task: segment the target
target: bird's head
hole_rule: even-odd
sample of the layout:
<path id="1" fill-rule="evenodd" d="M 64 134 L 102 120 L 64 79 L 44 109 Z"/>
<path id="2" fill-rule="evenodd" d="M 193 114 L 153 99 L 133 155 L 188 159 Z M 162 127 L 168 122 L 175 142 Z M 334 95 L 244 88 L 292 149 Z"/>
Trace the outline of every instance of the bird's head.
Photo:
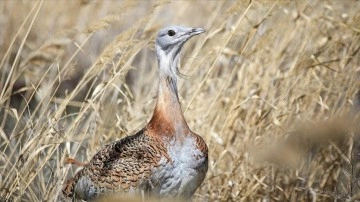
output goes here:
<path id="1" fill-rule="evenodd" d="M 179 54 L 183 46 L 188 40 L 194 36 L 205 32 L 205 30 L 201 28 L 195 28 L 180 26 L 170 26 L 160 30 L 157 36 L 156 41 L 156 49 L 158 60 L 160 64 L 160 69 L 162 65 L 173 68 L 176 68 L 179 58 Z"/>
<path id="2" fill-rule="evenodd" d="M 205 30 L 201 28 L 193 28 L 181 26 L 170 26 L 160 30 L 158 34 L 156 39 L 156 43 L 158 47 L 159 48 L 167 54 L 172 52 L 175 51 L 180 51 L 182 47 L 190 38 L 194 36 L 202 33 L 206 31 Z"/>

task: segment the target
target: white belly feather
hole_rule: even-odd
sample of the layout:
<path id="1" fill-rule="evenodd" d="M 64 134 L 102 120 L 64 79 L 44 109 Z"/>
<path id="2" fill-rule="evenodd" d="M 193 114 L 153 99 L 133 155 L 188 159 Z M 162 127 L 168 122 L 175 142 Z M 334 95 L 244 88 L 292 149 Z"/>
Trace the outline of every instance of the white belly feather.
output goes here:
<path id="1" fill-rule="evenodd" d="M 169 162 L 169 160 L 163 157 L 160 162 L 161 166 L 156 169 L 154 173 L 154 179 L 160 179 L 160 182 L 157 183 L 153 181 L 154 185 L 153 193 L 158 195 L 162 197 L 173 197 L 190 198 L 194 193 L 203 180 L 205 176 L 207 169 L 207 159 L 201 151 L 196 147 L 195 140 L 190 136 L 185 139 L 182 144 L 171 141 L 169 142 L 168 149 L 169 156 L 172 161 L 173 162 Z"/>

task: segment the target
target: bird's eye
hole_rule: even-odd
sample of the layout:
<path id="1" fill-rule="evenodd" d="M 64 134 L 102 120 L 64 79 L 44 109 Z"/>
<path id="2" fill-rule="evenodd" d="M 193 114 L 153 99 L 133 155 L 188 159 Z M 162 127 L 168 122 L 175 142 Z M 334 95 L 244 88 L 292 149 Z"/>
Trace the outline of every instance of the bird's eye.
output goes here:
<path id="1" fill-rule="evenodd" d="M 169 36 L 174 36 L 176 34 L 174 30 L 169 30 L 168 33 Z"/>

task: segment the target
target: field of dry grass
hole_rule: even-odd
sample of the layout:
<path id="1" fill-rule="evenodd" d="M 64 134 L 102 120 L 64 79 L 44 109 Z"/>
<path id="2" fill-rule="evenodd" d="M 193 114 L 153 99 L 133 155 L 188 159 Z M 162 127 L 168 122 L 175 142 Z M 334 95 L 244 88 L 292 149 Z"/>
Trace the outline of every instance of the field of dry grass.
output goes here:
<path id="1" fill-rule="evenodd" d="M 202 136 L 208 144 L 210 153 L 209 168 L 205 181 L 195 194 L 194 201 L 325 201 L 360 200 L 360 147 L 357 140 L 358 128 L 356 114 L 360 104 L 355 95 L 360 86 L 360 1 L 351 0 L 337 1 L 136 1 L 129 0 L 117 1 L 84 0 L 70 1 L 14 1 L 6 0 L 0 2 L 0 201 L 64 201 L 61 192 L 62 183 L 80 168 L 64 163 L 66 157 L 73 157 L 81 161 L 87 161 L 105 144 L 134 133 L 145 125 L 151 117 L 155 102 L 157 86 L 157 64 L 154 49 L 154 38 L 157 30 L 167 25 L 176 24 L 205 28 L 207 32 L 192 39 L 184 47 L 180 70 L 186 76 L 179 81 L 179 91 L 184 113 L 191 129 Z"/>

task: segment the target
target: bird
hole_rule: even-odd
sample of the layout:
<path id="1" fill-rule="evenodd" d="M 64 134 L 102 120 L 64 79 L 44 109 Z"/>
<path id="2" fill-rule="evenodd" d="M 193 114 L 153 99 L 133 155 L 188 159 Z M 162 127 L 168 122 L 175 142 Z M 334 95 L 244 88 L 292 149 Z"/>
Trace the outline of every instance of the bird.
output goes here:
<path id="1" fill-rule="evenodd" d="M 205 32 L 204 29 L 176 25 L 161 29 L 156 36 L 155 48 L 159 70 L 159 80 L 156 104 L 150 121 L 140 130 L 134 134 L 121 139 L 107 145 L 95 154 L 87 164 L 80 164 L 85 166 L 71 178 L 65 182 L 62 190 L 63 194 L 67 197 L 89 201 L 96 199 L 109 193 L 136 193 L 134 194 L 145 193 L 152 197 L 167 198 L 191 199 L 197 189 L 204 180 L 208 169 L 208 146 L 202 137 L 191 131 L 184 117 L 178 95 L 177 79 L 180 75 L 178 68 L 181 51 L 185 43 L 194 36 Z"/>

